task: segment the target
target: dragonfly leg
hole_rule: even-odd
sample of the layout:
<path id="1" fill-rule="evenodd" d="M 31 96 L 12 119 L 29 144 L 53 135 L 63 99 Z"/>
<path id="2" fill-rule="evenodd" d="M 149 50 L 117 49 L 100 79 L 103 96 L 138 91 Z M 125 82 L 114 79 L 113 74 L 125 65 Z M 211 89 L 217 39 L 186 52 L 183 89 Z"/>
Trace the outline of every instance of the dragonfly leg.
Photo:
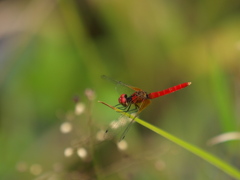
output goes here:
<path id="1" fill-rule="evenodd" d="M 127 106 L 123 106 L 120 104 L 115 105 L 114 107 L 116 107 L 121 110 L 125 112 L 128 112 L 130 109 L 132 104 L 131 103 Z M 122 107 L 117 107 L 120 106 Z"/>
<path id="2" fill-rule="evenodd" d="M 139 108 L 135 106 L 135 108 L 130 110 L 124 111 L 126 112 L 133 113 L 138 111 L 139 109 Z"/>
<path id="3" fill-rule="evenodd" d="M 133 110 L 125 111 L 129 113 L 134 113 L 138 111 L 138 109 L 131 109 Z"/>
<path id="4" fill-rule="evenodd" d="M 120 104 L 116 104 L 118 105 L 112 106 L 114 107 L 123 106 Z"/>
<path id="5" fill-rule="evenodd" d="M 130 110 L 132 103 L 130 103 L 126 108 L 124 111 L 124 112 L 128 112 Z"/>
<path id="6" fill-rule="evenodd" d="M 129 130 L 133 123 L 135 118 L 139 115 L 141 111 L 151 103 L 151 101 L 147 99 L 146 100 L 142 102 L 140 106 L 137 104 L 135 104 L 135 109 L 139 110 L 138 111 L 132 119 L 128 126 L 127 127 L 124 131 L 120 139 L 120 141 L 124 139 L 126 134 Z"/>
<path id="7" fill-rule="evenodd" d="M 137 111 L 139 110 L 139 106 L 136 104 L 135 103 L 135 108 L 132 110 Z"/>
<path id="8" fill-rule="evenodd" d="M 133 103 L 130 102 L 128 106 L 122 106 L 122 104 L 118 104 L 113 107 L 116 107 L 121 110 L 125 112 L 136 112 L 139 108 L 140 107 L 135 104 L 135 108 L 131 110 L 130 110 Z M 117 107 L 120 106 L 122 107 Z"/>
<path id="9" fill-rule="evenodd" d="M 113 107 L 116 107 L 121 110 L 124 110 L 129 109 L 129 106 L 123 106 L 122 104 L 118 104 Z M 119 106 L 120 106 L 120 107 L 119 108 Z"/>

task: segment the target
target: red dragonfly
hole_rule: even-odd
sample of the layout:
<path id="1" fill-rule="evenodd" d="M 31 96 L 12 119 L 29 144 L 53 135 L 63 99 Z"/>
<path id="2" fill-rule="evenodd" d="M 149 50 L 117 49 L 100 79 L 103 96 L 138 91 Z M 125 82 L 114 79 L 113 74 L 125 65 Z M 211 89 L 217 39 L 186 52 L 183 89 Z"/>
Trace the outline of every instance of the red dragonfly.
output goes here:
<path id="1" fill-rule="evenodd" d="M 190 85 L 191 83 L 192 82 L 187 82 L 171 87 L 167 89 L 155 92 L 149 93 L 146 92 L 139 88 L 125 84 L 120 81 L 113 80 L 108 77 L 104 75 L 103 74 L 102 78 L 109 80 L 118 85 L 124 86 L 131 90 L 136 91 L 134 93 L 129 96 L 126 94 L 121 94 L 118 100 L 119 104 L 113 107 L 114 106 L 109 105 L 106 103 L 99 101 L 101 103 L 113 109 L 116 107 L 124 112 L 128 112 L 131 113 L 135 112 L 136 113 L 133 118 L 132 118 L 130 123 L 124 131 L 122 135 L 120 140 L 124 139 L 125 135 L 129 129 L 132 123 L 137 116 L 151 103 L 151 99 L 153 99 L 169 94 L 186 87 Z M 134 106 L 133 110 L 132 106 Z M 108 131 L 107 129 L 106 134 Z"/>

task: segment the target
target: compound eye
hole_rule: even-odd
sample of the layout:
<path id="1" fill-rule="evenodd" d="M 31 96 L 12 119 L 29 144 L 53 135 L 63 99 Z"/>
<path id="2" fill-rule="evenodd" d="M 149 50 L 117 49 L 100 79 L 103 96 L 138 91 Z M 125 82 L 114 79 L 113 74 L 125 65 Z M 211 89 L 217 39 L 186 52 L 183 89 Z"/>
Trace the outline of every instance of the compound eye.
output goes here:
<path id="1" fill-rule="evenodd" d="M 122 94 L 119 98 L 118 100 L 120 104 L 124 105 L 122 106 L 127 106 L 128 104 L 127 99 L 127 95 L 126 94 Z"/>

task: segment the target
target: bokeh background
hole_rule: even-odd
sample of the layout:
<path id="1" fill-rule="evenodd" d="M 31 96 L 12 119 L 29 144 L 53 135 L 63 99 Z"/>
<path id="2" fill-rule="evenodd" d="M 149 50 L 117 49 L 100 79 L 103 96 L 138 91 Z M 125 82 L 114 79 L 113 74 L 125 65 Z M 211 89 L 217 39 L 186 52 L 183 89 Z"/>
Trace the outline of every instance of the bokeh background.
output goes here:
<path id="1" fill-rule="evenodd" d="M 240 100 L 240 1 L 235 0 L 205 1 L 179 0 L 181 1 L 153 0 L 146 1 L 140 0 L 73 0 L 63 1 L 34 0 L 30 1 L 0 0 L 0 179 L 12 180 L 41 179 L 55 180 L 64 179 L 82 180 L 102 179 L 113 180 L 131 179 L 143 180 L 147 179 L 178 180 L 192 179 L 197 180 L 207 179 L 230 180 L 229 176 L 206 162 L 153 132 L 135 123 L 127 135 L 122 148 L 118 146 L 115 140 L 105 141 L 96 140 L 96 134 L 105 129 L 111 121 L 117 117 L 117 113 L 97 102 L 97 99 L 113 105 L 117 104 L 118 94 L 115 90 L 115 85 L 101 79 L 102 74 L 143 89 L 148 92 L 158 91 L 190 80 L 193 84 L 185 89 L 157 99 L 141 114 L 140 118 L 186 141 L 204 149 L 240 169 L 239 141 L 226 141 L 212 145 L 207 144 L 213 137 L 229 132 L 239 132 Z"/>

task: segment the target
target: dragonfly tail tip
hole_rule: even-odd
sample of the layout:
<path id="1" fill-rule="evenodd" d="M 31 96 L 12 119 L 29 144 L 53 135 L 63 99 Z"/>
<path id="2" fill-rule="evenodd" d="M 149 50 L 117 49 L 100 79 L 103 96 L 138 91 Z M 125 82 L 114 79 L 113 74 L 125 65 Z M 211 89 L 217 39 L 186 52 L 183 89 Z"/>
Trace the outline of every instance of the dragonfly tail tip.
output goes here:
<path id="1" fill-rule="evenodd" d="M 189 82 L 188 81 L 188 85 L 191 85 L 193 83 Z"/>

